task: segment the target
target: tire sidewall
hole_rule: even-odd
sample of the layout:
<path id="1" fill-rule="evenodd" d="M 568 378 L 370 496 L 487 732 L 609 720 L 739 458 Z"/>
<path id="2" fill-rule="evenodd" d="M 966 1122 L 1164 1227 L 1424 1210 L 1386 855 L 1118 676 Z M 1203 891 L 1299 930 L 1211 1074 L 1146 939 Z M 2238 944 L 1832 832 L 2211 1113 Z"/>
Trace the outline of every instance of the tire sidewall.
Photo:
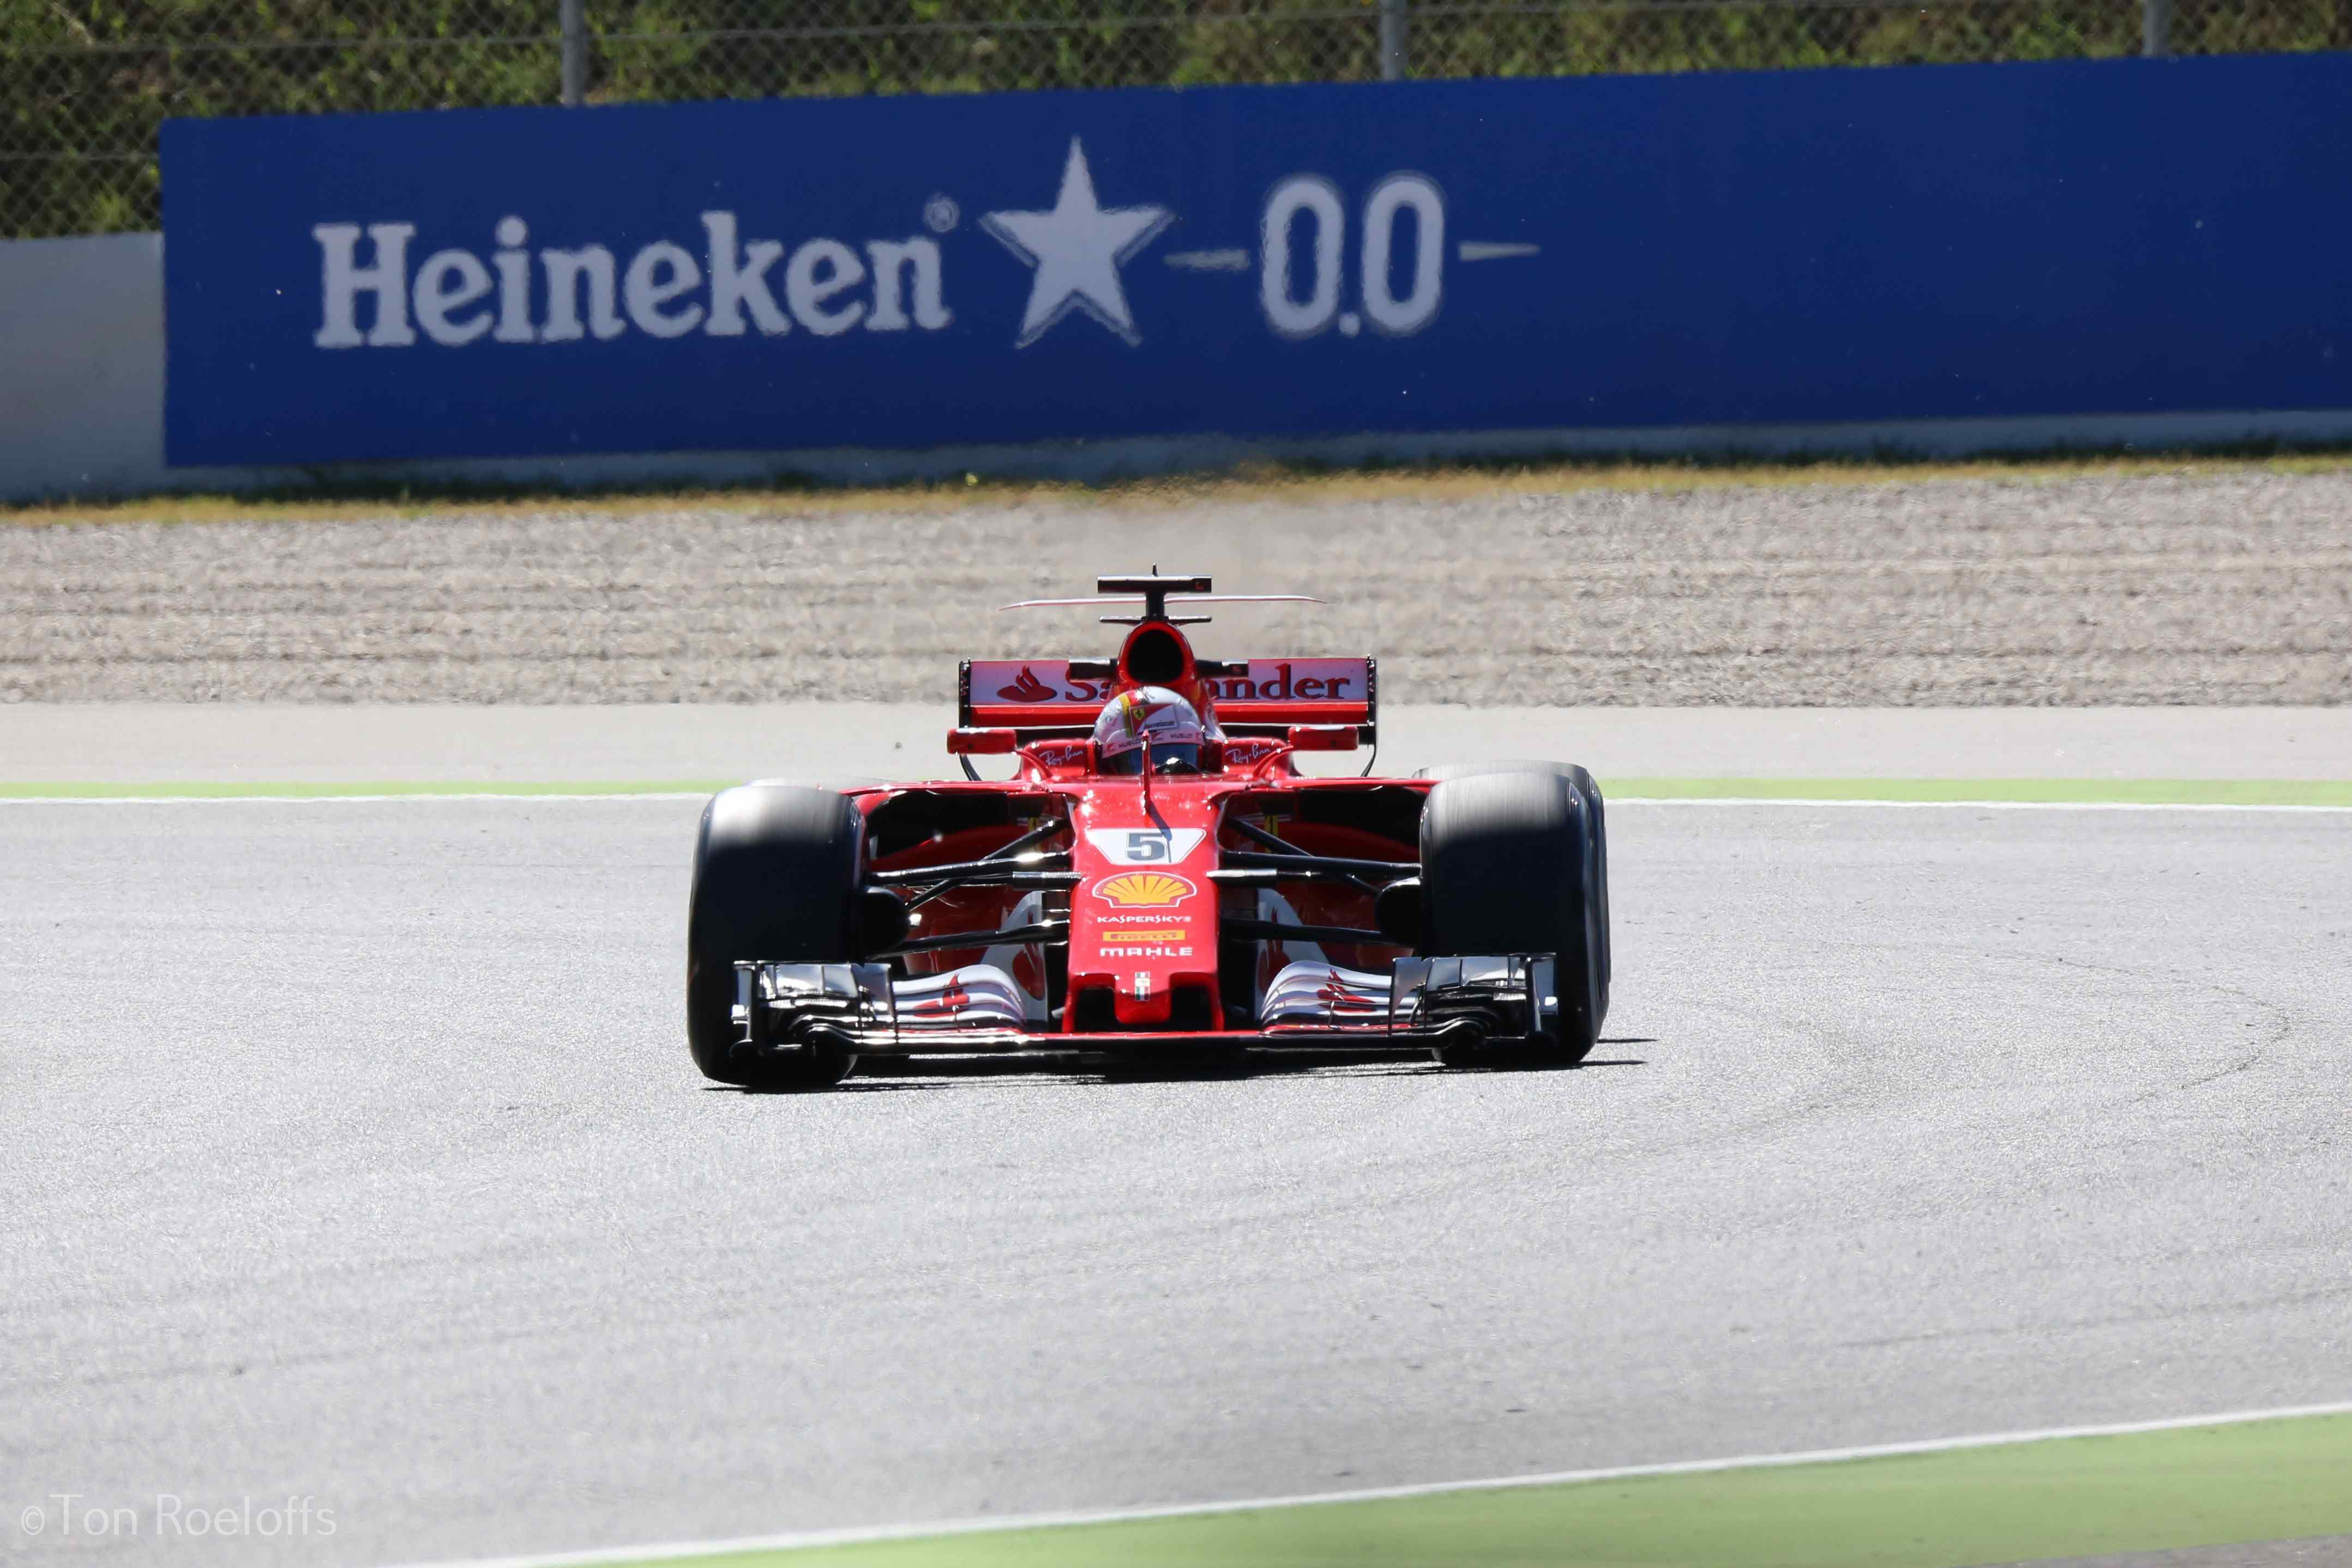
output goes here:
<path id="1" fill-rule="evenodd" d="M 740 961 L 835 963 L 855 961 L 856 904 L 864 853 L 864 817 L 853 802 L 839 792 L 799 785 L 748 785 L 720 792 L 705 807 L 698 834 L 688 925 L 687 1003 L 688 1044 L 697 1067 L 715 1082 L 744 1085 L 793 1073 L 755 1072 L 732 1060 L 735 966 Z M 845 1058 L 830 1080 L 835 1082 L 848 1067 Z"/>
<path id="2" fill-rule="evenodd" d="M 1598 899 L 1594 813 L 1565 769 L 1527 768 L 1465 772 L 1443 779 L 1430 791 L 1422 818 L 1421 844 L 1425 918 L 1424 952 L 1434 956 L 1548 951 L 1555 955 L 1559 1018 L 1557 1048 L 1538 1053 L 1548 1060 L 1575 1061 L 1590 1053 L 1606 1011 L 1604 924 Z"/>

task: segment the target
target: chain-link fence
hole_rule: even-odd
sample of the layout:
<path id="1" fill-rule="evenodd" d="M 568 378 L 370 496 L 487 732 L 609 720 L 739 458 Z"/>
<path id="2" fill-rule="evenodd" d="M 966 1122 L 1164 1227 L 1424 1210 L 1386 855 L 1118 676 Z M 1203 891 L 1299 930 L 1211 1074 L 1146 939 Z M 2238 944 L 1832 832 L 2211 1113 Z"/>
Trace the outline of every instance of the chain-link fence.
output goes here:
<path id="1" fill-rule="evenodd" d="M 1160 84 L 1560 75 L 2352 47 L 2352 0 L 0 0 L 0 238 L 151 228 L 160 222 L 155 131 L 163 118 L 545 103 L 1032 89 Z"/>

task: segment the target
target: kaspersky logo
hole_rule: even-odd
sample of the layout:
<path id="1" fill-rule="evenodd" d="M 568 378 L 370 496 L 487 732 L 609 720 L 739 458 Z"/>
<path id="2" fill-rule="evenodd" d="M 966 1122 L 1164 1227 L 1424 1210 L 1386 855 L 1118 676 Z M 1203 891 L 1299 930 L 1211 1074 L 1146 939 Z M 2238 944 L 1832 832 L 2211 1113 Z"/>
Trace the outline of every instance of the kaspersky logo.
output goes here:
<path id="1" fill-rule="evenodd" d="M 1109 877 L 1095 884 L 1091 890 L 1097 898 L 1120 908 L 1171 907 L 1197 894 L 1197 886 L 1186 877 L 1165 872 L 1130 872 Z"/>
<path id="2" fill-rule="evenodd" d="M 1181 216 L 1106 171 L 1101 183 L 1081 138 L 1070 139 L 1050 205 L 1007 205 L 982 213 L 975 226 L 1002 248 L 988 267 L 968 259 L 962 203 L 946 192 L 909 197 L 903 224 L 877 237 L 771 237 L 810 226 L 779 200 L 684 214 L 671 235 L 618 247 L 567 224 L 547 243 L 562 214 L 508 214 L 483 233 L 431 233 L 417 218 L 394 213 L 322 222 L 310 228 L 320 265 L 311 340 L 318 349 L 466 350 L 474 353 L 625 339 L 754 338 L 808 353 L 828 340 L 843 352 L 874 334 L 934 334 L 961 323 L 1022 350 L 1053 334 L 1096 330 L 1133 349 L 1148 335 L 1129 287 L 1141 277 L 1155 298 L 1207 289 L 1200 308 L 1255 313 L 1273 335 L 1286 340 L 1413 336 L 1438 319 L 1453 267 L 1539 255 L 1533 243 L 1454 238 L 1445 193 L 1429 174 L 1398 171 L 1352 198 L 1325 175 L 1302 171 L 1275 182 L 1249 234 L 1203 235 L 1195 249 L 1153 248 Z M 1016 176 L 1000 198 L 1042 200 L 1042 181 Z M 1028 272 L 1024 295 L 1007 290 L 1005 253 Z"/>

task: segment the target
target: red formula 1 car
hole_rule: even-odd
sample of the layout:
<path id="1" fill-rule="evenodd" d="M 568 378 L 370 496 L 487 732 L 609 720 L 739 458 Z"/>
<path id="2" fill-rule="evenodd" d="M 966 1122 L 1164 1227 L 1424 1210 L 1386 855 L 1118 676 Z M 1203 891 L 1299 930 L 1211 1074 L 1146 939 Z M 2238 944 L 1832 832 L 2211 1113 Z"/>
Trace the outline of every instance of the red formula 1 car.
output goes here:
<path id="1" fill-rule="evenodd" d="M 1433 1053 L 1447 1064 L 1575 1063 L 1591 1051 L 1608 1007 L 1610 953 L 1603 798 L 1585 768 L 1539 761 L 1435 767 L 1410 779 L 1302 776 L 1296 753 L 1351 750 L 1377 739 L 1376 666 L 1370 657 L 1216 661 L 1196 655 L 1182 627 L 1206 618 L 1170 612 L 1214 600 L 1208 578 L 1154 576 L 1100 579 L 1097 602 L 1134 609 L 1104 621 L 1129 627 L 1115 660 L 968 661 L 949 746 L 970 781 L 870 785 L 761 782 L 715 796 L 701 818 L 688 923 L 688 1024 L 694 1061 L 711 1080 L 762 1087 L 829 1087 L 866 1057 L 1046 1053 L 1171 1067 L 1273 1051 Z M 971 756 L 1013 756 L 1011 779 L 982 779 Z"/>

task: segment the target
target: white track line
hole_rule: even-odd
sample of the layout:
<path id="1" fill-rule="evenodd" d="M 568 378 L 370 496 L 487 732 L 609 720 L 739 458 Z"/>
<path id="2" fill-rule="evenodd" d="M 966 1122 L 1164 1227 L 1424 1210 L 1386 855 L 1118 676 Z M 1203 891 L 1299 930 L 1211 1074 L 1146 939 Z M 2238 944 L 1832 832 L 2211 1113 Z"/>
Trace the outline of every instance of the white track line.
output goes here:
<path id="1" fill-rule="evenodd" d="M 2221 812 L 2235 811 L 2309 813 L 2352 812 L 2352 805 L 2232 802 L 2047 801 L 1982 800 L 1906 800 L 1780 797 L 1678 797 L 1607 796 L 1609 806 L 1629 805 L 1693 807 L 1851 807 L 1878 809 L 1955 809 L 2019 810 L 2102 810 Z"/>
<path id="2" fill-rule="evenodd" d="M 257 805 L 506 801 L 517 803 L 706 800 L 710 793 L 698 791 L 615 791 L 579 793 L 469 792 L 417 791 L 383 794 L 327 794 L 307 795 L 267 794 L 164 796 L 0 796 L 0 805 L 129 806 L 157 805 Z"/>
<path id="3" fill-rule="evenodd" d="M 711 1555 L 990 1533 L 1008 1531 L 1149 1521 L 1328 1504 L 1378 1501 L 1448 1494 L 1853 1461 L 2090 1437 L 2117 1437 L 2285 1419 L 2352 1414 L 2351 1401 L 2136 1422 L 2063 1427 L 1880 1445 L 1413 1485 L 1118 1511 L 1040 1514 L 921 1524 L 850 1529 L 414 1564 L 409 1568 L 556 1568 L 687 1559 Z"/>
<path id="4" fill-rule="evenodd" d="M 2352 805 L 2275 803 L 1835 799 L 1785 797 L 1649 797 L 1632 795 L 1608 798 L 1611 806 L 1945 810 L 2331 813 L 2352 813 Z M 380 794 L 270 794 L 163 796 L 19 796 L 0 794 L 0 806 L 108 806 L 369 804 L 436 802 L 588 803 L 708 800 L 708 791 L 613 791 L 574 793 L 467 792 L 420 791 Z"/>

